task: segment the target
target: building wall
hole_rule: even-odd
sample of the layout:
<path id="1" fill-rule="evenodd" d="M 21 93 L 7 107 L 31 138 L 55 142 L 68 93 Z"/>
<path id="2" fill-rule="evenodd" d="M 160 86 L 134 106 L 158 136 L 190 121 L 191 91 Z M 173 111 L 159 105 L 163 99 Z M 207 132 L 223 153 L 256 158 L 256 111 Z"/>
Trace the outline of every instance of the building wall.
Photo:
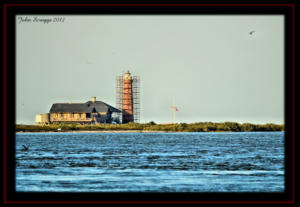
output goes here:
<path id="1" fill-rule="evenodd" d="M 49 114 L 50 113 L 46 113 L 44 114 L 40 114 L 36 115 L 36 124 L 39 125 L 49 124 L 50 123 Z"/>
<path id="2" fill-rule="evenodd" d="M 90 113 L 90 118 L 89 116 L 88 118 L 86 113 L 50 113 L 50 121 L 51 123 L 58 122 L 70 122 L 89 123 L 93 122 L 100 123 L 107 123 L 111 122 L 111 113 L 101 112 L 99 113 Z"/>
<path id="3" fill-rule="evenodd" d="M 87 118 L 86 115 L 86 113 L 51 113 L 50 116 L 50 121 L 53 122 L 70 121 L 70 122 L 75 121 L 73 122 L 80 121 L 87 121 L 87 122 L 92 120 L 91 118 Z"/>

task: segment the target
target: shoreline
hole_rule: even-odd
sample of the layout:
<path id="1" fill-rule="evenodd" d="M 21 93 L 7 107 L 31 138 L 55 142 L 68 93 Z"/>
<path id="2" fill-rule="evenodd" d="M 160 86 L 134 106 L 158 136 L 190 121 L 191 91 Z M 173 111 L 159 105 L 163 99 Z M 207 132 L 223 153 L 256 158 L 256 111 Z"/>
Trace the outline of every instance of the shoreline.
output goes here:
<path id="1" fill-rule="evenodd" d="M 278 125 L 270 123 L 269 124 L 259 125 L 248 123 L 241 124 L 233 122 L 216 123 L 208 122 L 188 124 L 185 123 L 164 125 L 160 124 L 150 123 L 141 124 L 137 123 L 132 123 L 116 125 L 107 124 L 91 125 L 88 126 L 71 124 L 53 125 L 16 125 L 15 130 L 16 133 L 30 132 L 34 133 L 39 132 L 50 132 L 83 133 L 173 133 L 196 132 L 244 132 L 267 131 L 284 131 L 284 125 Z"/>
<path id="2" fill-rule="evenodd" d="M 119 130 L 121 131 L 113 130 L 73 130 L 71 131 L 38 131 L 40 132 L 21 131 L 15 132 L 16 134 L 35 133 L 196 133 L 194 132 L 196 131 L 160 131 L 142 130 Z M 197 133 L 237 133 L 234 131 L 209 131 L 207 132 L 196 132 Z M 285 132 L 283 131 L 238 131 L 241 132 Z"/>
<path id="3" fill-rule="evenodd" d="M 139 130 L 106 130 L 69 130 L 71 131 L 67 130 L 69 131 L 45 131 L 33 132 L 27 131 L 28 132 L 19 131 L 14 133 L 146 133 L 163 132 L 170 132 L 168 131 L 157 131 Z"/>

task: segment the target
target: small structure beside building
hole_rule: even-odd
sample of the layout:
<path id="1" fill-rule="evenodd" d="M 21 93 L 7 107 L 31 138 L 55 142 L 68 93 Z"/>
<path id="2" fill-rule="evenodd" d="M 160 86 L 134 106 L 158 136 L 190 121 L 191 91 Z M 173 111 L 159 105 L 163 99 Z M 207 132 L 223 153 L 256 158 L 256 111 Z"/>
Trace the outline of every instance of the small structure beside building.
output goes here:
<path id="1" fill-rule="evenodd" d="M 43 113 L 45 114 L 40 114 L 36 115 L 36 124 L 39 125 L 45 125 L 50 123 L 49 113 Z"/>
<path id="2" fill-rule="evenodd" d="M 112 123 L 114 122 L 119 123 L 120 121 L 118 118 L 118 113 L 121 113 L 121 111 L 101 101 L 96 101 L 96 97 L 92 97 L 92 100 L 85 103 L 74 103 L 70 102 L 68 103 L 57 103 L 53 104 L 49 112 L 50 113 L 36 115 L 36 124 L 41 125 L 57 123 L 74 123 L 87 124 L 108 123 Z"/>

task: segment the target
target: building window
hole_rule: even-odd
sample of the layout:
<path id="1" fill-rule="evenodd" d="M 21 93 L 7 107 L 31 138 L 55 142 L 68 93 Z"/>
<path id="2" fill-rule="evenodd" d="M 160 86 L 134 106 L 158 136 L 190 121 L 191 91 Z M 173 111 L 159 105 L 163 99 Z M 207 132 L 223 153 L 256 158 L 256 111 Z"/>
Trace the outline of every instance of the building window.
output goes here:
<path id="1" fill-rule="evenodd" d="M 91 114 L 90 113 L 86 113 L 86 118 L 91 118 Z"/>

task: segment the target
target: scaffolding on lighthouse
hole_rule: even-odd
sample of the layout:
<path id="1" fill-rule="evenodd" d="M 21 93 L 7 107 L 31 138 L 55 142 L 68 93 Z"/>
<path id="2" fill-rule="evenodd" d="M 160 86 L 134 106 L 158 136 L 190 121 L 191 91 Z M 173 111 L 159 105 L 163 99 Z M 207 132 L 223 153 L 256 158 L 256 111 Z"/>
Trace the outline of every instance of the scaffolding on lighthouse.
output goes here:
<path id="1" fill-rule="evenodd" d="M 140 80 L 139 76 L 132 76 L 129 70 L 126 72 L 122 72 L 122 75 L 116 77 L 116 107 L 122 112 L 118 117 L 121 123 L 135 122 L 139 122 L 140 116 Z"/>

